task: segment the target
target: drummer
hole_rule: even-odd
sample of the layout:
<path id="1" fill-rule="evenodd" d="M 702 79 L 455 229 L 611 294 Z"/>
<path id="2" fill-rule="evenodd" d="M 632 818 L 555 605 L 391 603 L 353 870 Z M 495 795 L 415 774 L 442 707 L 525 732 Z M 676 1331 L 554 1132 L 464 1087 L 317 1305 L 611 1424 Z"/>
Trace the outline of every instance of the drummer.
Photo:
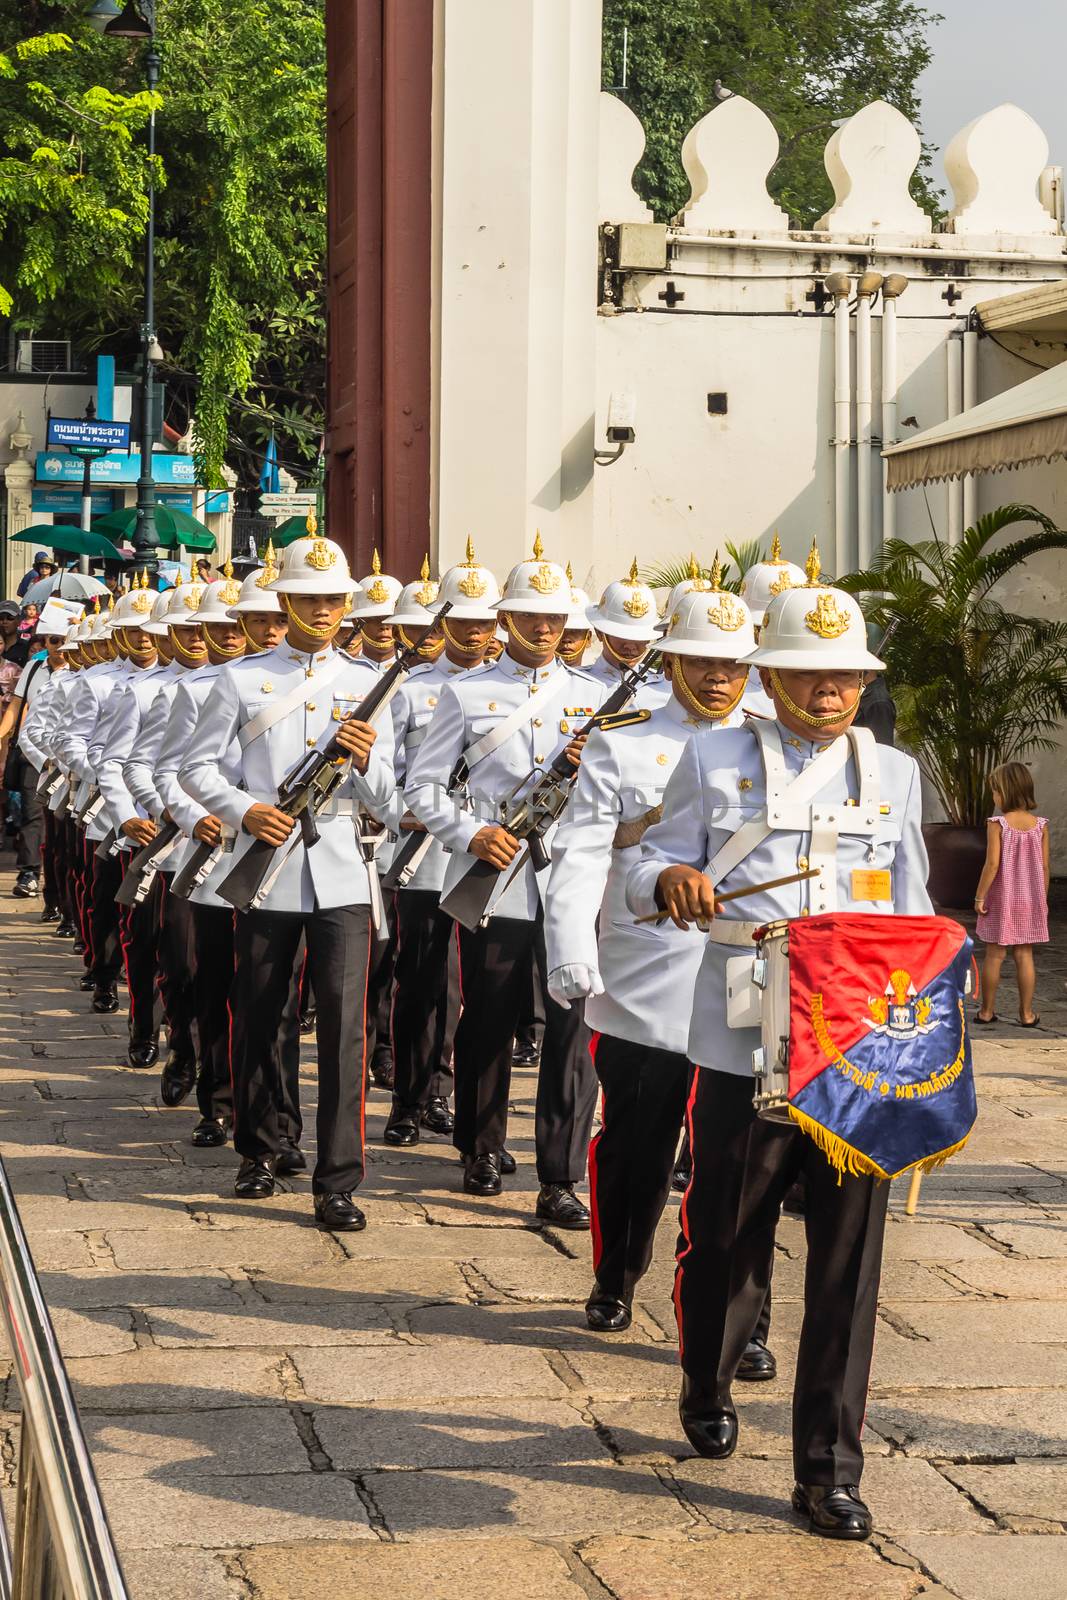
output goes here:
<path id="1" fill-rule="evenodd" d="M 680 1412 L 683 1430 L 700 1455 L 722 1460 L 736 1449 L 739 1423 L 730 1389 L 767 1289 L 780 1203 L 801 1171 L 807 1184 L 807 1276 L 793 1408 L 794 1508 L 815 1534 L 865 1540 L 873 1520 L 859 1493 L 863 1460 L 860 1440 L 871 1361 L 888 1185 L 863 1176 L 839 1177 L 812 1140 L 790 1125 L 755 1119 L 751 1053 L 761 1045 L 758 1027 L 729 1025 L 728 1010 L 748 981 L 754 928 L 770 921 L 833 911 L 930 915 L 918 769 L 913 758 L 876 743 L 866 729 L 852 729 L 865 674 L 884 667 L 868 650 L 862 613 L 850 595 L 819 583 L 819 559 L 813 544 L 804 587 L 784 590 L 769 604 L 759 646 L 749 658 L 773 702 L 775 718 L 689 741 L 666 789 L 662 822 L 648 831 L 627 882 L 628 905 L 638 916 L 665 909 L 680 928 L 711 918 L 691 1020 L 688 1055 L 694 1067 L 687 1109 L 695 1168 L 682 1212 L 675 1299 L 683 1373 Z M 818 876 L 733 902 L 716 913 L 715 890 L 733 891 L 814 868 Z"/>

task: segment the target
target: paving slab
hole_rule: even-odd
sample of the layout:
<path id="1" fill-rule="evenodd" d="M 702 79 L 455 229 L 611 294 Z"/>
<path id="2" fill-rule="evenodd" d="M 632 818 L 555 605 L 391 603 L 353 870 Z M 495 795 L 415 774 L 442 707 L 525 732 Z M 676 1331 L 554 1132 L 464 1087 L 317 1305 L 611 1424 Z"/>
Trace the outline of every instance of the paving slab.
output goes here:
<path id="1" fill-rule="evenodd" d="M 1067 1539 L 1039 1535 L 990 1538 L 976 1535 L 917 1534 L 901 1537 L 897 1542 L 920 1561 L 930 1575 L 962 1600 L 1006 1600 L 1010 1596 L 1025 1596 L 1025 1600 L 1062 1600 L 1067 1591 Z"/>
<path id="2" fill-rule="evenodd" d="M 575 1576 L 561 1551 L 528 1538 L 502 1536 L 491 1539 L 421 1541 L 417 1544 L 283 1545 L 241 1553 L 241 1565 L 258 1600 L 307 1600 L 310 1595 L 329 1596 L 331 1600 L 364 1600 L 377 1593 L 393 1600 L 520 1600 L 588 1600 L 588 1589 Z"/>
<path id="3" fill-rule="evenodd" d="M 1067 1530 L 1067 1459 L 1058 1463 L 1032 1462 L 999 1465 L 995 1467 L 948 1464 L 942 1467 L 943 1475 L 962 1489 L 1002 1526 L 1018 1532 L 1032 1531 L 1061 1533 Z"/>
<path id="4" fill-rule="evenodd" d="M 107 1506 L 112 1528 L 121 1548 L 164 1551 L 183 1546 L 214 1548 L 227 1544 L 265 1544 L 295 1540 L 355 1540 L 376 1538 L 353 1483 L 340 1476 L 304 1472 L 299 1474 L 245 1475 L 237 1477 L 209 1477 L 163 1483 L 147 1478 L 113 1481 L 108 1487 Z"/>
<path id="5" fill-rule="evenodd" d="M 931 1261 L 946 1263 L 958 1260 L 984 1260 L 998 1251 L 993 1239 L 978 1236 L 964 1226 L 918 1218 L 901 1218 L 888 1221 L 885 1238 L 885 1261 Z"/>
<path id="6" fill-rule="evenodd" d="M 241 1291 L 223 1269 L 200 1268 L 189 1272 L 160 1270 L 141 1272 L 125 1272 L 110 1268 L 93 1267 L 40 1274 L 46 1301 L 52 1309 L 65 1307 L 84 1310 L 149 1306 L 189 1309 L 196 1307 L 233 1307 L 241 1303 Z"/>
<path id="7" fill-rule="evenodd" d="M 256 1405 L 245 1408 L 129 1415 L 121 1413 L 87 1415 L 85 1430 L 98 1474 L 103 1481 L 152 1478 L 170 1484 L 183 1475 L 202 1476 L 253 1475 L 310 1471 L 309 1457 L 288 1407 Z"/>
<path id="8" fill-rule="evenodd" d="M 430 1348 L 396 1344 L 368 1349 L 297 1349 L 292 1352 L 292 1362 L 308 1400 L 334 1404 L 363 1403 L 380 1400 L 436 1400 L 445 1394 L 452 1399 L 520 1396 L 561 1398 L 567 1389 L 540 1351 L 489 1347 L 458 1341 L 450 1345 Z"/>
<path id="9" fill-rule="evenodd" d="M 123 1570 L 131 1600 L 247 1600 L 247 1586 L 241 1578 L 227 1576 L 228 1557 L 224 1552 L 208 1552 L 186 1549 L 170 1549 L 162 1560 L 158 1552 L 127 1550 L 123 1558 Z"/>
<path id="10" fill-rule="evenodd" d="M 66 1362 L 80 1410 L 112 1412 L 152 1412 L 164 1410 L 225 1409 L 239 1405 L 252 1405 L 283 1397 L 282 1363 L 276 1355 L 256 1352 L 172 1351 L 143 1348 L 128 1354 L 102 1358 L 77 1358 Z"/>
<path id="11" fill-rule="evenodd" d="M 404 1322 L 418 1341 L 432 1344 L 439 1340 L 478 1340 L 490 1344 L 514 1344 L 555 1349 L 592 1350 L 618 1347 L 618 1335 L 596 1333 L 589 1329 L 583 1311 L 570 1304 L 525 1306 L 519 1305 L 434 1305 L 412 1309 L 404 1314 Z M 626 1332 L 626 1348 L 648 1342 L 643 1328 L 636 1323 Z"/>
<path id="12" fill-rule="evenodd" d="M 282 1318 L 272 1314 L 269 1307 L 262 1303 L 238 1306 L 226 1311 L 146 1307 L 145 1314 L 153 1342 L 165 1349 L 284 1348 L 311 1346 L 377 1345 L 397 1342 L 398 1335 L 387 1308 L 370 1303 L 314 1309 L 300 1315 L 290 1314 Z"/>
<path id="13" fill-rule="evenodd" d="M 1007 1246 L 1014 1254 L 1031 1259 L 1067 1259 L 1067 1219 L 1060 1217 L 1040 1217 L 1017 1221 L 998 1221 L 989 1223 L 985 1230 L 994 1241 Z"/>
<path id="14" fill-rule="evenodd" d="M 309 1223 L 307 1227 L 298 1229 L 279 1224 L 277 1228 L 226 1228 L 195 1226 L 189 1230 L 168 1230 L 161 1233 L 117 1230 L 105 1235 L 116 1265 L 121 1268 L 268 1267 L 272 1265 L 309 1266 L 325 1265 L 337 1258 L 328 1237 Z"/>
<path id="15" fill-rule="evenodd" d="M 900 1312 L 921 1339 L 947 1343 L 968 1343 L 973 1340 L 997 1340 L 1008 1344 L 1067 1343 L 1067 1315 L 1059 1302 L 1020 1298 L 1010 1300 L 956 1302 L 952 1304 L 907 1304 Z"/>
<path id="16" fill-rule="evenodd" d="M 1067 1300 L 1067 1258 L 1034 1260 L 1001 1256 L 995 1260 L 952 1263 L 950 1270 L 953 1280 L 982 1294 L 1013 1299 L 1051 1301 Z"/>
<path id="17" fill-rule="evenodd" d="M 911 1393 L 878 1392 L 871 1396 L 867 1414 L 868 1425 L 909 1455 L 965 1461 L 1039 1457 L 1067 1457 L 1067 1389 L 1019 1389 L 987 1387 L 970 1390 L 953 1389 L 921 1390 Z"/>
<path id="18" fill-rule="evenodd" d="M 407 1405 L 393 1402 L 343 1407 L 315 1407 L 312 1413 L 315 1434 L 336 1471 L 363 1472 L 373 1469 L 439 1469 L 444 1468 L 516 1470 L 611 1459 L 612 1453 L 593 1424 L 576 1406 L 554 1400 L 521 1400 L 512 1397 L 498 1403 L 450 1398 Z"/>
<path id="19" fill-rule="evenodd" d="M 532 1260 L 543 1260 L 553 1248 L 540 1231 L 530 1228 L 510 1228 L 496 1241 L 484 1228 L 427 1226 L 416 1229 L 391 1225 L 368 1229 L 361 1233 L 338 1236 L 347 1256 L 354 1260 L 442 1258 L 457 1261 L 466 1261 L 493 1253 L 488 1246 L 497 1242 L 500 1253 Z M 586 1238 L 585 1249 L 590 1248 Z"/>
<path id="20" fill-rule="evenodd" d="M 404 1305 L 414 1305 L 433 1300 L 465 1300 L 471 1292 L 459 1263 L 438 1259 L 406 1260 L 401 1274 L 391 1259 L 346 1260 L 324 1267 L 290 1270 L 280 1266 L 272 1269 L 250 1269 L 247 1276 L 249 1290 L 268 1304 L 285 1305 L 346 1305 L 363 1300 Z"/>
<path id="21" fill-rule="evenodd" d="M 915 1388 L 1052 1387 L 1067 1384 L 1067 1345 L 1004 1343 L 993 1337 L 975 1337 L 954 1342 L 901 1337 L 882 1321 L 876 1334 L 872 1380 L 872 1388 Z"/>

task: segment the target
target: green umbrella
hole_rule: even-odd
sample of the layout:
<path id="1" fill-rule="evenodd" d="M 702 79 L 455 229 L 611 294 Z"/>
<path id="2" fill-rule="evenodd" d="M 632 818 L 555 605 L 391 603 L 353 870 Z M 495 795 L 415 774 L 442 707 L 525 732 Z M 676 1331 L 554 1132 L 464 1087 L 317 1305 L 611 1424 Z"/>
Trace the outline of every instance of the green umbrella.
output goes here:
<path id="1" fill-rule="evenodd" d="M 298 539 L 308 537 L 307 513 L 290 517 L 279 524 L 271 536 L 275 549 L 285 548 Z"/>
<path id="2" fill-rule="evenodd" d="M 207 527 L 189 514 L 175 507 L 157 504 L 155 511 L 156 528 L 160 546 L 170 548 L 181 545 L 188 549 L 207 552 L 215 551 L 216 545 L 215 538 Z M 137 511 L 134 506 L 94 519 L 93 529 L 109 536 L 114 535 L 129 539 L 132 544 L 137 521 Z"/>
<path id="3" fill-rule="evenodd" d="M 11 541 L 43 545 L 55 551 L 63 551 L 72 555 L 94 557 L 120 562 L 124 559 L 119 550 L 103 534 L 74 527 L 38 525 L 11 536 Z"/>

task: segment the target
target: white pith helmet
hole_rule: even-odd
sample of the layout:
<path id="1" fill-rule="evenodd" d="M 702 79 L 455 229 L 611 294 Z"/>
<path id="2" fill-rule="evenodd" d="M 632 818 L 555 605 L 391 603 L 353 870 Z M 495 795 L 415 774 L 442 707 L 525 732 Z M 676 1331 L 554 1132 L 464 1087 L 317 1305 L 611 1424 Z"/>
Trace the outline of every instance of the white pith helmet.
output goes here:
<path id="1" fill-rule="evenodd" d="M 157 597 L 155 591 L 148 589 L 148 572 L 143 570 L 140 580 L 135 574 L 131 582 L 131 589 L 119 598 L 110 617 L 110 629 L 132 626 L 144 628 L 151 619 Z"/>
<path id="2" fill-rule="evenodd" d="M 75 622 L 71 628 L 64 643 L 61 647 L 61 651 L 72 653 L 79 647 L 85 635 L 86 624 L 87 620 L 84 615 L 81 619 Z"/>
<path id="3" fill-rule="evenodd" d="M 263 566 L 248 573 L 241 584 L 238 600 L 229 607 L 227 614 L 231 620 L 237 620 L 242 613 L 281 613 L 282 607 L 277 594 L 272 587 L 279 576 L 273 543 L 268 541 Z"/>
<path id="4" fill-rule="evenodd" d="M 673 614 L 682 598 L 691 593 L 711 592 L 711 581 L 703 576 L 703 572 L 694 554 L 690 555 L 687 577 L 672 587 L 667 599 L 663 615 L 663 621 L 667 622 Z"/>
<path id="5" fill-rule="evenodd" d="M 867 645 L 865 620 L 857 601 L 842 590 L 819 583 L 820 560 L 814 539 L 806 566 L 806 582 L 803 588 L 788 588 L 773 598 L 766 612 L 759 645 L 747 659 L 753 666 L 808 671 L 828 667 L 866 671 L 884 670 L 885 663 L 871 653 Z"/>
<path id="6" fill-rule="evenodd" d="M 429 608 L 438 599 L 439 585 L 430 578 L 428 556 L 423 562 L 419 579 L 403 587 L 397 599 L 395 609 L 388 619 L 392 626 L 424 628 L 430 626 L 435 619 Z"/>
<path id="7" fill-rule="evenodd" d="M 361 581 L 356 591 L 354 604 L 348 618 L 357 622 L 372 618 L 389 619 L 396 608 L 403 586 L 397 579 L 382 572 L 379 554 L 375 549 L 372 559 L 372 572 Z"/>
<path id="8" fill-rule="evenodd" d="M 495 610 L 499 613 L 566 615 L 571 611 L 570 586 L 564 568 L 556 563 L 545 560 L 542 541 L 539 532 L 534 541 L 532 559 L 518 563 L 509 573 Z"/>
<path id="9" fill-rule="evenodd" d="M 351 594 L 356 588 L 344 550 L 335 541 L 310 535 L 288 545 L 282 570 L 271 586 L 278 594 L 314 595 Z M 235 604 L 240 600 L 239 586 L 235 586 L 236 591 L 227 604 Z M 313 518 L 308 517 L 309 528 L 315 525 Z"/>
<path id="10" fill-rule="evenodd" d="M 801 587 L 806 583 L 806 574 L 799 566 L 782 558 L 780 539 L 776 532 L 773 538 L 770 556 L 747 570 L 742 578 L 741 595 L 751 612 L 756 625 L 761 626 L 765 619 L 767 609 L 774 597 L 790 588 Z"/>
<path id="11" fill-rule="evenodd" d="M 735 595 L 721 589 L 721 565 L 716 557 L 709 589 L 682 594 L 668 620 L 667 632 L 657 647 L 662 654 L 684 655 L 740 662 L 750 654 L 755 646 L 753 621 L 745 603 Z"/>
<path id="12" fill-rule="evenodd" d="M 591 634 L 592 629 L 587 615 L 592 605 L 591 598 L 583 588 L 575 584 L 571 565 L 569 561 L 565 570 L 570 589 L 570 609 L 568 613 L 565 631 L 580 631 Z"/>
<path id="13" fill-rule="evenodd" d="M 651 588 L 639 580 L 638 564 L 635 557 L 628 577 L 608 584 L 601 597 L 599 605 L 590 608 L 587 613 L 588 624 L 600 633 L 636 641 L 651 642 L 659 633 L 659 622 L 654 595 Z"/>
<path id="14" fill-rule="evenodd" d="M 176 591 L 173 587 L 165 590 L 156 596 L 152 611 L 148 621 L 142 624 L 145 631 L 151 634 L 159 636 L 165 636 L 168 630 L 167 617 L 175 598 Z"/>
<path id="15" fill-rule="evenodd" d="M 195 624 L 199 620 L 195 615 L 199 608 L 207 586 L 197 581 L 180 584 L 173 592 L 166 616 L 167 629 Z"/>
<path id="16" fill-rule="evenodd" d="M 428 608 L 436 614 L 447 601 L 452 603 L 448 618 L 457 621 L 492 619 L 496 614 L 496 606 L 500 596 L 497 580 L 489 569 L 477 563 L 472 539 L 468 538 L 465 561 L 448 569 L 441 578 L 436 599 Z"/>
<path id="17" fill-rule="evenodd" d="M 240 600 L 242 586 L 233 575 L 231 563 L 227 560 L 220 579 L 203 587 L 199 607 L 191 615 L 191 621 L 198 624 L 215 623 L 228 624 L 233 620 L 229 614 L 229 608 Z"/>

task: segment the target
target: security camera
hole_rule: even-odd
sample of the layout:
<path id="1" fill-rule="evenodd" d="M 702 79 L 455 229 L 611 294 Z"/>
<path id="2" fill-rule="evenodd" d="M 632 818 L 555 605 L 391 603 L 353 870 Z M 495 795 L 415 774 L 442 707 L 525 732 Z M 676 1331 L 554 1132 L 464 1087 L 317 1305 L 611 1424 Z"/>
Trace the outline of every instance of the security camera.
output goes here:
<path id="1" fill-rule="evenodd" d="M 607 438 L 610 443 L 623 445 L 632 444 L 636 437 L 636 395 L 630 389 L 611 393 L 609 399 L 607 423 Z"/>

